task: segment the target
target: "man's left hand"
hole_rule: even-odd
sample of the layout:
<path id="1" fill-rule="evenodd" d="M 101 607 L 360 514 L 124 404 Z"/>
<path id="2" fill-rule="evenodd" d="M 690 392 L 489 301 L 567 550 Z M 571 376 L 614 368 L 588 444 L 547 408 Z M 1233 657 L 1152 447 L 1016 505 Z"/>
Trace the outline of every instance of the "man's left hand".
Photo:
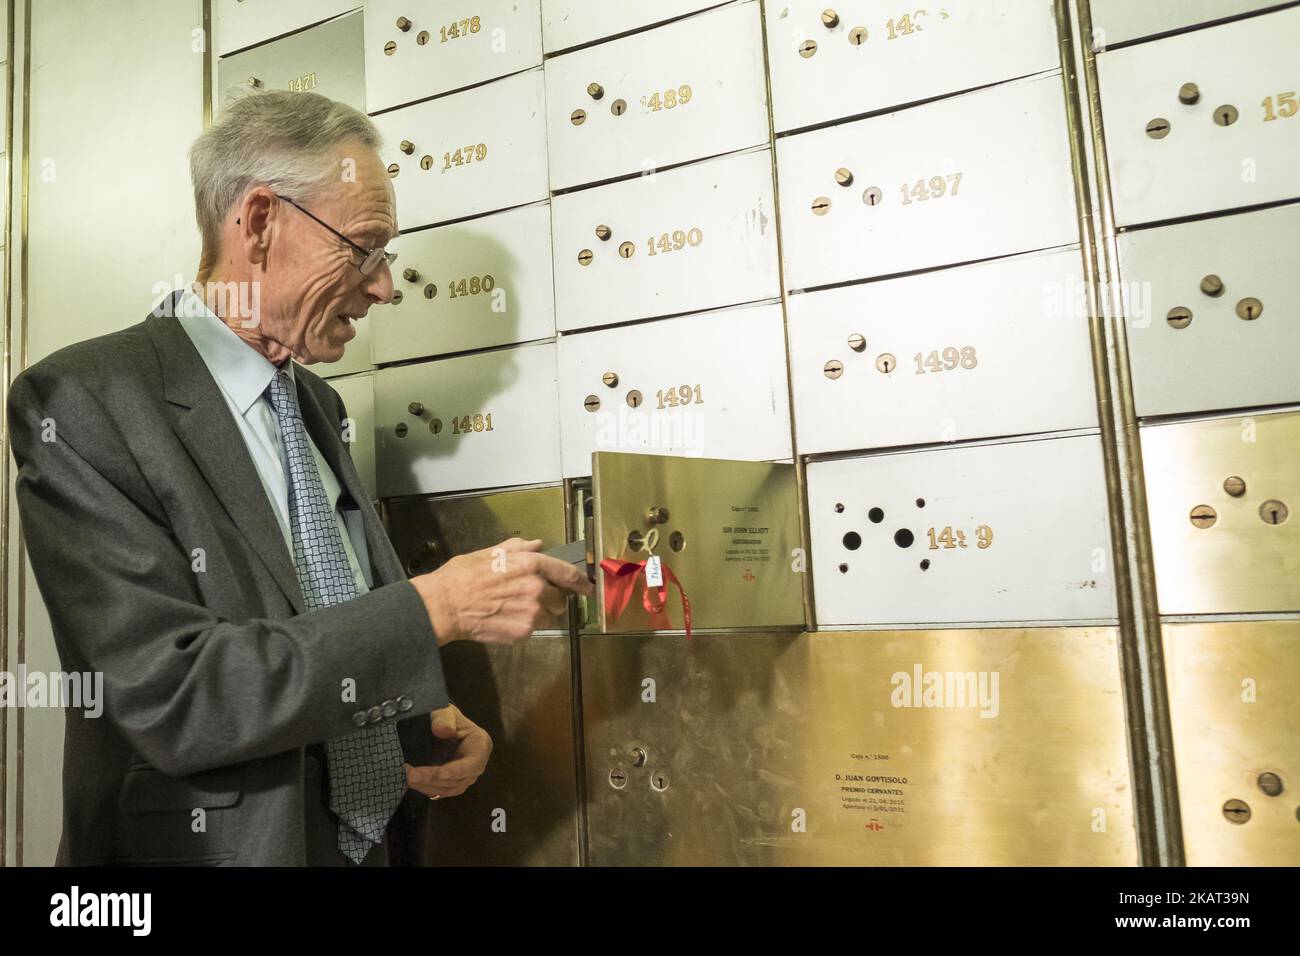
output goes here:
<path id="1" fill-rule="evenodd" d="M 431 729 L 434 739 L 456 743 L 452 758 L 440 765 L 415 767 L 404 763 L 408 787 L 432 799 L 457 796 L 464 793 L 481 775 L 486 768 L 493 744 L 487 732 L 467 718 L 454 704 L 431 713 Z"/>

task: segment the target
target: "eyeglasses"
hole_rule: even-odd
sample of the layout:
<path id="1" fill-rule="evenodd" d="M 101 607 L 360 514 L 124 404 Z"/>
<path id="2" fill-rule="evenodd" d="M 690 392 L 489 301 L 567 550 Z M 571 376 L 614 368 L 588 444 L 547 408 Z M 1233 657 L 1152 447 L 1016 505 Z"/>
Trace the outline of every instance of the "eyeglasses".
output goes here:
<path id="1" fill-rule="evenodd" d="M 353 242 L 340 232 L 329 225 L 288 197 L 279 196 L 286 202 L 303 213 L 337 237 L 362 256 L 362 261 L 356 266 L 363 276 L 370 276 L 377 270 L 381 262 L 390 266 L 397 260 L 397 254 L 387 252 L 384 248 L 366 249 Z"/>

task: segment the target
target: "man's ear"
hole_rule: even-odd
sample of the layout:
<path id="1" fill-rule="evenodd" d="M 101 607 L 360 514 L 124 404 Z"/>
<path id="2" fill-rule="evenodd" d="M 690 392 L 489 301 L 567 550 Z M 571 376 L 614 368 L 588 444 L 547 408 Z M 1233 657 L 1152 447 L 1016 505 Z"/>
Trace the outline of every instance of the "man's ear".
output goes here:
<path id="1" fill-rule="evenodd" d="M 260 186 L 248 191 L 235 211 L 236 215 L 235 222 L 240 246 L 244 251 L 247 261 L 252 264 L 260 264 L 266 261 L 274 233 L 278 214 L 282 207 L 274 193 L 266 187 Z"/>

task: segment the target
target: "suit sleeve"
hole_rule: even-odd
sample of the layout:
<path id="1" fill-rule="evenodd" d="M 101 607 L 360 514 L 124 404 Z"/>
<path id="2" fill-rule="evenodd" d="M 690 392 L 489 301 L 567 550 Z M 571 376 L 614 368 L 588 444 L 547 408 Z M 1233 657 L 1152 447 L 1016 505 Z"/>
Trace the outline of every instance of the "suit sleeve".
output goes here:
<path id="1" fill-rule="evenodd" d="M 17 473 L 16 492 L 25 541 L 64 666 L 103 674 L 104 714 L 151 765 L 174 777 L 243 762 L 354 733 L 356 712 L 406 697 L 412 706 L 383 721 L 438 709 L 448 702 L 438 648 L 423 602 L 409 581 L 386 585 L 345 603 L 285 619 L 225 620 L 203 605 L 189 554 L 172 533 L 165 512 L 116 427 L 95 397 L 71 378 L 32 368 L 16 379 L 10 389 L 9 421 Z M 355 700 L 344 699 L 348 680 L 355 685 Z"/>

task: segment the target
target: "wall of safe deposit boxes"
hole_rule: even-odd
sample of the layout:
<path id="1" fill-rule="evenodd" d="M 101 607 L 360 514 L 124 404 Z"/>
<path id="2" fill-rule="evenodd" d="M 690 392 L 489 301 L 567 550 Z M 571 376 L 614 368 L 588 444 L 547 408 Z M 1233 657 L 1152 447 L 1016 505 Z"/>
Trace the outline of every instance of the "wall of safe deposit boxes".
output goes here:
<path id="1" fill-rule="evenodd" d="M 584 3 L 577 0 L 482 0 L 458 20 L 407 0 L 218 0 L 218 103 L 254 88 L 310 89 L 367 110 L 382 131 L 401 224 L 395 306 L 375 311 L 331 376 L 362 428 L 356 455 L 377 498 L 544 484 L 589 474 L 596 448 L 762 461 L 808 456 L 807 494 L 819 626 L 1014 621 L 1112 621 L 1118 612 L 1109 562 L 1108 511 L 1057 31 L 1049 0 L 957 3 L 909 11 L 877 2 Z M 1136 414 L 1140 417 L 1162 614 L 1289 612 L 1300 608 L 1297 464 L 1300 416 L 1281 407 L 1300 398 L 1294 240 L 1300 228 L 1300 130 L 1293 54 L 1300 40 L 1300 9 L 1258 2 L 1092 2 Z M 969 518 L 932 531 L 927 560 L 895 537 L 897 518 L 922 504 Z"/>

